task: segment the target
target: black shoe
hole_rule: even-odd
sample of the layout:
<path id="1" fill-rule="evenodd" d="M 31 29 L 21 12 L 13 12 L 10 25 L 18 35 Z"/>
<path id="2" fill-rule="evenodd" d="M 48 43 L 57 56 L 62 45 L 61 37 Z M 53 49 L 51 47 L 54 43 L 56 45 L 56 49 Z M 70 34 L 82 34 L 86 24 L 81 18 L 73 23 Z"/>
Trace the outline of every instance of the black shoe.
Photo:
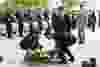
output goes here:
<path id="1" fill-rule="evenodd" d="M 12 35 L 8 35 L 7 38 L 12 39 L 14 37 Z"/>
<path id="2" fill-rule="evenodd" d="M 3 56 L 0 56 L 0 63 L 4 62 L 3 61 Z"/>
<path id="3" fill-rule="evenodd" d="M 18 36 L 22 37 L 25 35 L 21 34 Z"/>
<path id="4" fill-rule="evenodd" d="M 72 64 L 75 60 L 73 56 L 69 59 L 69 60 Z"/>

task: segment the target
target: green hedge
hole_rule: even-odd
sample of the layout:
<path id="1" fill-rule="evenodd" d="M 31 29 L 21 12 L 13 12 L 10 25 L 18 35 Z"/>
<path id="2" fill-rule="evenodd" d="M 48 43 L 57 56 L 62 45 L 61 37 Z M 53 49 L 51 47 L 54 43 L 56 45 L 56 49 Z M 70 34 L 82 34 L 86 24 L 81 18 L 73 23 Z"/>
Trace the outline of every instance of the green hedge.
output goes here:
<path id="1" fill-rule="evenodd" d="M 41 52 L 43 51 L 38 52 L 36 51 L 41 49 L 40 48 L 37 48 L 33 50 L 34 54 L 32 54 L 32 63 L 35 64 L 48 64 L 48 56 L 44 56 L 40 57 L 40 52 L 42 55 L 47 54 L 49 53 L 46 51 L 45 51 Z"/>
<path id="2" fill-rule="evenodd" d="M 71 15 L 69 16 L 75 15 L 73 16 L 80 15 L 80 0 L 64 0 L 64 14 L 67 15 Z"/>
<path id="3" fill-rule="evenodd" d="M 16 5 L 17 7 L 22 7 L 23 5 L 24 8 L 31 7 L 37 8 L 38 7 L 43 8 L 47 8 L 48 6 L 48 0 L 16 0 Z M 20 5 L 21 6 L 19 6 L 19 5 Z"/>

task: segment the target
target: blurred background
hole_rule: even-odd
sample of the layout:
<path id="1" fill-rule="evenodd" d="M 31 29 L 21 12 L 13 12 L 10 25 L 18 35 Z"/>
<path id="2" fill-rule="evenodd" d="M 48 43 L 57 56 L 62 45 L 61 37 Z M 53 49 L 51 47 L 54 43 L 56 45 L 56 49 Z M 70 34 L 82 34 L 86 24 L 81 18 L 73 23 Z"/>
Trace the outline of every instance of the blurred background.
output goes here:
<path id="1" fill-rule="evenodd" d="M 11 8 L 12 12 L 10 13 L 14 14 L 16 12 L 16 8 L 31 8 L 35 9 L 36 7 L 39 8 L 57 8 L 59 5 L 64 6 L 61 4 L 61 0 L 47 0 L 49 1 L 45 0 L 15 0 L 17 1 L 13 0 L 0 0 L 1 1 L 0 6 L 0 14 L 1 16 L 5 16 L 8 8 Z M 98 49 L 99 51 L 100 38 L 98 37 L 100 32 L 100 29 L 98 28 L 96 28 L 97 31 L 95 33 L 90 31 L 91 30 L 84 30 L 86 31 L 85 35 L 86 39 L 86 43 L 82 45 L 84 46 L 80 48 L 82 49 L 79 48 L 81 47 L 77 47 L 77 49 L 73 51 L 73 52 L 76 56 L 78 52 L 79 54 L 78 53 L 79 57 L 78 56 L 76 62 L 75 60 L 76 65 L 75 63 L 76 67 L 80 64 L 79 63 L 80 59 L 84 59 L 83 60 L 85 59 L 81 57 L 90 57 L 92 56 L 97 58 L 97 64 L 99 64 L 100 60 L 99 61 L 99 56 Z M 19 54 L 20 55 L 16 56 L 16 44 L 17 46 L 20 41 L 21 39 L 22 41 L 23 37 L 16 37 L 16 34 L 15 36 L 14 34 L 15 38 L 13 39 L 7 39 L 5 36 L 2 41 L 1 39 L 0 42 L 0 46 L 3 46 L 1 47 L 0 48 L 0 55 L 3 56 L 4 56 L 5 63 L 4 61 L 4 64 L 6 65 L 2 65 L 2 63 L 0 66 L 6 66 L 8 67 L 8 65 L 11 66 L 16 66 L 16 62 L 19 63 L 19 61 L 24 61 L 23 60 L 24 51 L 18 50 Z M 69 11 L 75 10 L 79 10 L 80 12 L 80 6 L 79 8 L 80 3 L 79 0 L 75 1 L 76 0 L 72 1 L 74 0 L 67 1 L 69 0 L 65 0 L 64 5 L 66 10 L 64 11 L 71 10 Z M 5 34 L 5 30 L 4 29 L 6 28 L 5 24 L 0 24 L 0 31 L 4 32 Z M 95 8 L 95 3 L 97 2 L 90 2 L 89 0 L 89 7 L 94 8 Z M 13 29 L 14 31 L 17 30 L 17 25 L 15 24 L 13 24 Z M 19 65 L 17 66 L 25 67 L 25 65 L 23 64 Z M 56 65 L 52 66 L 54 65 L 49 65 L 50 67 L 54 67 Z M 28 26 L 27 22 L 25 28 L 28 27 Z M 90 4 L 94 3 L 94 6 Z M 5 64 L 6 61 L 9 64 Z M 78 30 L 74 31 L 76 33 L 77 31 Z M 98 8 L 98 9 L 100 8 L 96 5 Z M 59 64 L 58 67 L 59 66 L 61 67 L 62 65 L 60 66 Z M 57 3 L 58 1 L 59 3 L 59 4 Z M 66 66 L 67 65 L 63 66 L 66 67 Z M 16 60 L 17 57 L 17 62 Z M 17 38 L 17 42 L 16 40 Z M 20 62 L 22 63 L 24 62 Z M 84 47 L 86 48 L 83 48 Z"/>

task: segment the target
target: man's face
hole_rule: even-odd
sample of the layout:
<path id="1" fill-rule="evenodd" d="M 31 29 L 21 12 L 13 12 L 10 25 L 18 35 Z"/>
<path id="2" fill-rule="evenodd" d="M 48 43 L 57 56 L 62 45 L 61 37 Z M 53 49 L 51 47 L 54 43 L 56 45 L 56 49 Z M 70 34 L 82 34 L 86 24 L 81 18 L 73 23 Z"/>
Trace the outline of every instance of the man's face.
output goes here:
<path id="1" fill-rule="evenodd" d="M 37 21 L 33 22 L 33 29 L 37 31 L 38 29 L 39 31 L 39 25 Z"/>
<path id="2" fill-rule="evenodd" d="M 42 22 L 42 27 L 44 30 L 48 28 L 48 23 L 45 21 Z"/>

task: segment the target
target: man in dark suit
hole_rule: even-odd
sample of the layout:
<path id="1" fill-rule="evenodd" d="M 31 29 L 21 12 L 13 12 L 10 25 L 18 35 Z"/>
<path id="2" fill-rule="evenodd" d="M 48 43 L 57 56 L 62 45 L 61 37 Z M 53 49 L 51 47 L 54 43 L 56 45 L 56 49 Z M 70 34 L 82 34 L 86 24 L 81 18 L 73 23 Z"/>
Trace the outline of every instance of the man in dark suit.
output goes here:
<path id="1" fill-rule="evenodd" d="M 8 34 L 8 38 L 12 38 L 12 31 L 13 33 L 12 28 L 12 24 L 10 23 L 15 23 L 16 21 L 13 15 L 12 17 L 10 14 L 10 12 L 13 10 L 9 9 L 8 10 L 8 14 L 7 12 L 8 19 L 7 28 L 8 32 L 7 30 Z"/>
<path id="2" fill-rule="evenodd" d="M 19 26 L 18 29 L 20 38 L 21 37 L 23 37 L 23 25 L 24 27 L 23 22 L 24 14 L 19 10 L 17 10 L 16 13 L 16 17 L 18 22 L 17 22 Z"/>
<path id="3" fill-rule="evenodd" d="M 62 50 L 63 51 L 65 52 L 63 53 L 67 53 L 70 58 L 69 60 L 73 62 L 74 60 L 74 58 L 71 53 L 69 49 L 67 48 L 75 44 L 76 42 L 76 37 L 75 36 L 71 34 L 71 20 L 70 19 L 71 17 L 64 15 L 64 20 L 60 18 L 62 16 L 57 16 L 55 13 L 52 18 L 52 24 L 54 28 L 55 32 L 53 35 L 53 37 L 56 41 L 56 48 L 58 48 Z"/>
<path id="4" fill-rule="evenodd" d="M 5 13 L 5 15 L 0 17 L 0 23 L 7 25 L 6 26 L 6 30 L 7 36 L 8 38 L 12 38 L 12 24 L 10 23 L 15 22 L 15 20 L 13 16 L 12 17 L 10 12 L 13 11 L 9 8 L 8 8 Z M 5 34 L 5 36 L 6 36 L 6 35 Z"/>
<path id="5" fill-rule="evenodd" d="M 27 36 L 23 37 L 25 38 L 21 40 L 20 45 L 22 49 L 27 50 L 28 48 L 33 50 L 34 49 L 38 47 L 39 46 L 38 41 L 38 37 L 39 31 L 38 31 L 34 28 L 32 24 L 30 26 L 31 29 L 30 32 Z"/>

